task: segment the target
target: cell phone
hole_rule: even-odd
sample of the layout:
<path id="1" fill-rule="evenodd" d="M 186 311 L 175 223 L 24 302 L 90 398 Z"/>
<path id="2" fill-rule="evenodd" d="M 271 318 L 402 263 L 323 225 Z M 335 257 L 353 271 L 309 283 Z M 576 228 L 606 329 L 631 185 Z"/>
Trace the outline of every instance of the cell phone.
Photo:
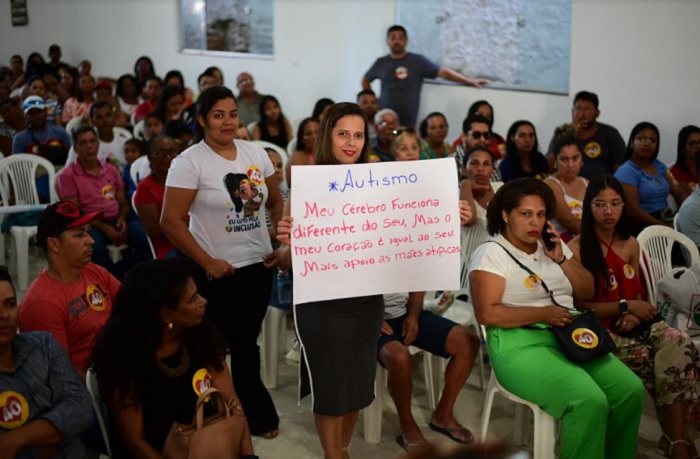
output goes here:
<path id="1" fill-rule="evenodd" d="M 548 251 L 554 250 L 555 246 L 555 242 L 551 239 L 555 236 L 553 234 L 548 232 L 547 230 L 551 224 L 547 221 L 542 231 L 541 235 L 543 242 Z"/>

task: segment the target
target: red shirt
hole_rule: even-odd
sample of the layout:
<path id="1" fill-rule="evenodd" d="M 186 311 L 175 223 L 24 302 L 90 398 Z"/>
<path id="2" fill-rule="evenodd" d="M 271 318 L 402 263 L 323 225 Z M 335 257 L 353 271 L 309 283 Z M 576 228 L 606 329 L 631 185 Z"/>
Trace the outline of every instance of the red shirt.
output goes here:
<path id="1" fill-rule="evenodd" d="M 165 185 L 158 183 L 149 175 L 139 182 L 135 193 L 134 200 L 134 205 L 152 204 L 156 205 L 159 217 L 162 213 L 162 209 L 164 200 Z M 167 237 L 162 237 L 158 238 L 151 238 L 151 242 L 156 254 L 156 258 L 160 259 L 165 258 L 166 255 L 175 248 Z"/>
<path id="2" fill-rule="evenodd" d="M 46 269 L 42 270 L 37 278 L 29 287 L 19 307 L 19 327 L 21 332 L 34 331 L 45 331 L 51 333 L 69 354 L 73 365 L 77 370 L 87 371 L 90 355 L 97 335 L 111 314 L 113 301 L 121 285 L 107 270 L 90 262 L 81 271 L 79 281 L 68 283 L 55 279 L 49 275 Z"/>
<path id="3" fill-rule="evenodd" d="M 674 166 L 669 169 L 673 177 L 679 182 L 686 183 L 692 187 L 698 183 L 698 178 L 692 172 L 688 172 L 674 165 Z"/>
<path id="4" fill-rule="evenodd" d="M 155 110 L 155 104 L 149 100 L 145 100 L 145 101 L 138 105 L 135 111 L 134 118 L 137 123 L 143 119 L 151 112 Z"/>

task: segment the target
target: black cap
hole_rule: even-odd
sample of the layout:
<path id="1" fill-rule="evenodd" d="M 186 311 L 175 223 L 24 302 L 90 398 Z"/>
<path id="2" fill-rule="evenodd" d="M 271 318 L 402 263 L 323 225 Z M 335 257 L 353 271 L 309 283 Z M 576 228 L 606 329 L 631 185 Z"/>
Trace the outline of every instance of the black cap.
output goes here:
<path id="1" fill-rule="evenodd" d="M 86 214 L 81 213 L 78 207 L 70 201 L 60 201 L 50 205 L 44 210 L 40 216 L 37 229 L 37 245 L 45 249 L 48 237 L 54 237 L 66 230 L 84 225 L 96 218 L 100 218 L 103 212 L 97 212 Z"/>

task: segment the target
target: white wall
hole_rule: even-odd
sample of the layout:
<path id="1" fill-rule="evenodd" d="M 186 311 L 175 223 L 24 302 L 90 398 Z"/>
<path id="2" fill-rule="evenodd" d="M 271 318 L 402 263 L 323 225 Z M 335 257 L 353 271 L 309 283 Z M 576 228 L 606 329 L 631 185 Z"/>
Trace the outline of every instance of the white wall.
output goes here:
<path id="1" fill-rule="evenodd" d="M 238 72 L 245 70 L 253 73 L 260 91 L 277 95 L 288 117 L 295 119 L 310 115 L 314 102 L 322 96 L 337 100 L 354 100 L 362 75 L 376 57 L 387 52 L 384 42 L 385 29 L 395 21 L 395 0 L 275 0 L 276 58 L 267 60 L 185 55 L 178 53 L 178 0 L 28 0 L 29 27 L 10 27 L 10 1 L 0 1 L 0 62 L 7 64 L 14 52 L 26 56 L 33 51 L 46 53 L 50 44 L 56 42 L 62 46 L 65 61 L 75 63 L 84 58 L 92 59 L 94 74 L 115 76 L 132 71 L 135 59 L 142 54 L 151 56 L 160 75 L 173 68 L 182 69 L 189 87 L 195 86 L 196 77 L 206 66 L 217 65 L 223 69 L 228 83 L 233 83 Z M 679 128 L 687 124 L 700 124 L 700 62 L 697 51 L 700 2 L 692 0 L 574 0 L 570 97 L 499 90 L 479 90 L 458 86 L 424 85 L 421 116 L 433 110 L 444 111 L 451 125 L 450 138 L 457 136 L 467 107 L 475 100 L 485 98 L 495 106 L 496 119 L 495 130 L 503 135 L 515 119 L 528 118 L 537 126 L 541 143 L 546 144 L 555 126 L 569 120 L 573 93 L 583 89 L 597 92 L 601 100 L 601 120 L 617 126 L 625 139 L 636 122 L 648 119 L 661 128 L 662 159 L 668 162 L 675 158 L 676 138 Z"/>

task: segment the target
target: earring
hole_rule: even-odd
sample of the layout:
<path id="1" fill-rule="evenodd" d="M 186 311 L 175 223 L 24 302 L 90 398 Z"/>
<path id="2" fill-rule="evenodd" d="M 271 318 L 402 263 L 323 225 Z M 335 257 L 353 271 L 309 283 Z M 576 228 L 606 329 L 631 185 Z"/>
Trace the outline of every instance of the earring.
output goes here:
<path id="1" fill-rule="evenodd" d="M 173 329 L 173 323 L 171 322 L 170 321 L 167 325 L 168 329 L 171 330 Z"/>

